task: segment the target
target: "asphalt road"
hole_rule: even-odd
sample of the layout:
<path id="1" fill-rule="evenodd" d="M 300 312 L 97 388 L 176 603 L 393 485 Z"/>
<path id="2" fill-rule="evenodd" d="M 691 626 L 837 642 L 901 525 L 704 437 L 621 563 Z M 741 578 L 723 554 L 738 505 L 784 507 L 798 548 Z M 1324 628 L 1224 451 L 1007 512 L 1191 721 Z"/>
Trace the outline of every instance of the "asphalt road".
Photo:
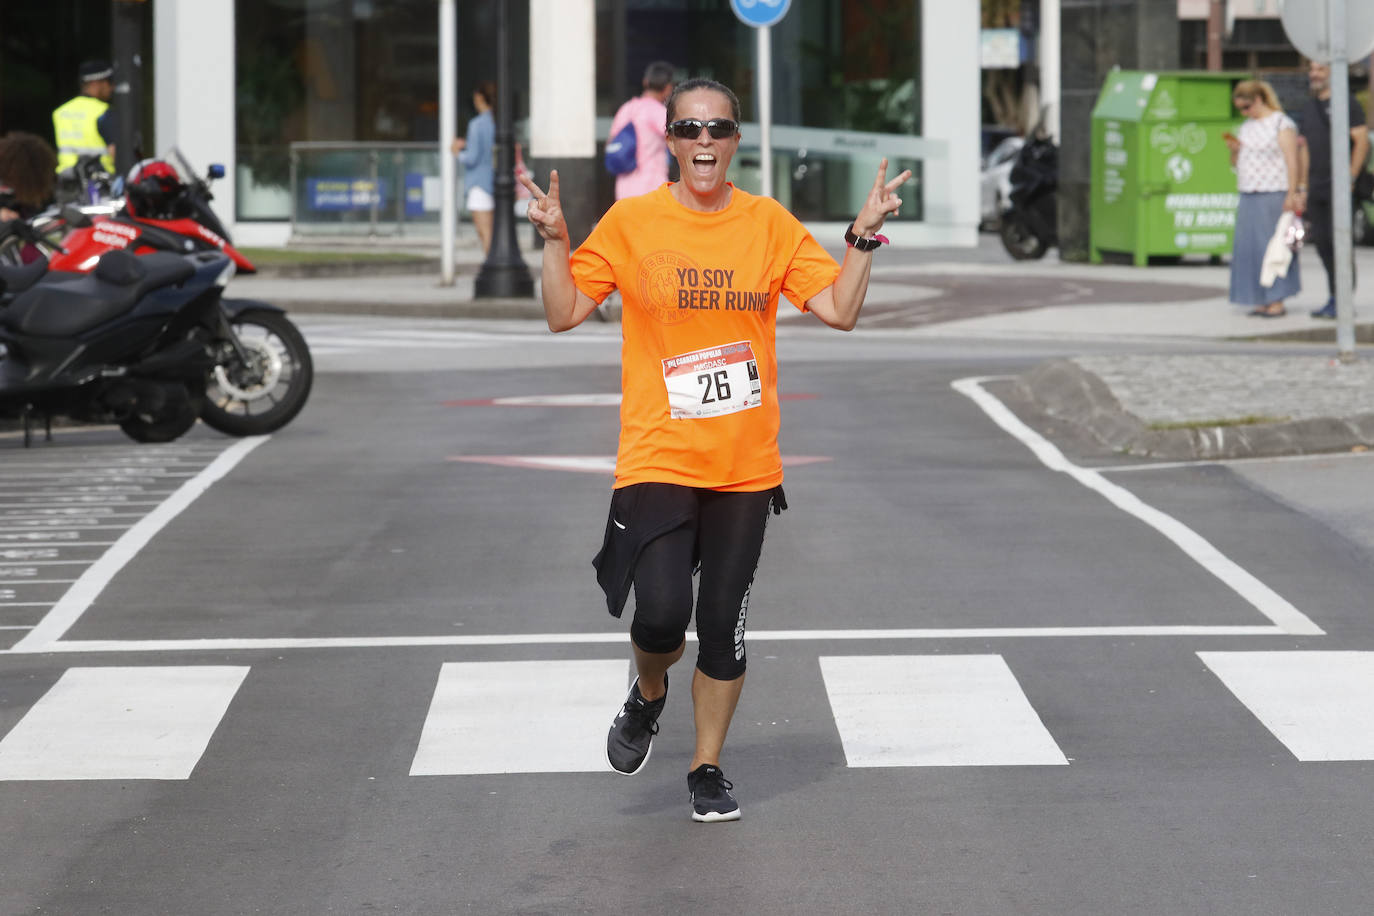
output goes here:
<path id="1" fill-rule="evenodd" d="M 629 681 L 625 625 L 607 617 L 589 565 L 603 527 L 616 429 L 617 329 L 593 325 L 556 338 L 530 325 L 312 317 L 302 321 L 322 372 L 307 410 L 267 440 L 232 441 L 202 428 L 170 447 L 134 446 L 114 431 L 60 432 L 55 443 L 26 451 L 9 435 L 0 447 L 0 703 L 0 913 L 661 913 L 1246 914 L 1367 913 L 1374 796 L 1371 458 L 1360 456 L 1200 465 L 1143 465 L 1040 434 L 1037 419 L 996 380 L 1065 351 L 1056 343 L 922 340 L 896 332 L 844 335 L 791 326 L 780 341 L 788 512 L 771 522 L 750 609 L 750 677 L 722 762 L 745 812 L 738 825 L 691 823 L 683 778 L 692 747 L 687 666 L 679 667 L 649 767 L 631 780 L 604 771 L 598 745 Z"/>

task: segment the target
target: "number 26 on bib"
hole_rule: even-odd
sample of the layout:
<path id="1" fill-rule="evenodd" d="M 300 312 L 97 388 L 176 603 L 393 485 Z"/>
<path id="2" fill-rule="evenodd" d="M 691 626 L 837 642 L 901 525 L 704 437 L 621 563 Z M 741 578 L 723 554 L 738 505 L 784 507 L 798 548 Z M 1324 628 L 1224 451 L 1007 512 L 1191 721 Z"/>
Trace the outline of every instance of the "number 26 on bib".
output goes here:
<path id="1" fill-rule="evenodd" d="M 758 366 L 749 340 L 689 352 L 663 360 L 664 379 L 671 417 L 675 419 L 693 419 L 720 416 L 761 406 L 762 386 Z"/>

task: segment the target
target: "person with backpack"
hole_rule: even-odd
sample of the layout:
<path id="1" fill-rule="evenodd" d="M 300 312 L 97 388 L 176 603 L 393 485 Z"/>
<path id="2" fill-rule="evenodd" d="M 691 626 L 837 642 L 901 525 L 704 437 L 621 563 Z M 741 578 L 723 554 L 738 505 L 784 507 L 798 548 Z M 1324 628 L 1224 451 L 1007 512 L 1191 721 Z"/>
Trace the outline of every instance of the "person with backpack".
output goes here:
<path id="1" fill-rule="evenodd" d="M 615 198 L 619 200 L 653 191 L 668 180 L 669 157 L 663 127 L 666 117 L 665 102 L 674 88 L 674 68 L 669 62 L 655 61 L 646 68 L 642 82 L 642 94 L 622 104 L 613 119 L 606 148 L 605 163 L 608 170 L 616 176 Z"/>

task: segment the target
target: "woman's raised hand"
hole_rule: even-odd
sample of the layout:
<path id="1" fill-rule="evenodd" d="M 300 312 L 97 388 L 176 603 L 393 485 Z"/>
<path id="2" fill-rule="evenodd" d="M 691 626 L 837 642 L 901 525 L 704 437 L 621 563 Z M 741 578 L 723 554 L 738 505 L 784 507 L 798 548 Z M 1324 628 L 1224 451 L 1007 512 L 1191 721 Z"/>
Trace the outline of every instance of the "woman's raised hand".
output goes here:
<path id="1" fill-rule="evenodd" d="M 518 174 L 517 178 L 532 195 L 527 210 L 528 218 L 545 241 L 568 240 L 567 225 L 562 213 L 559 192 L 559 179 L 557 169 L 550 172 L 549 187 L 547 194 L 538 187 L 527 175 Z"/>
<path id="2" fill-rule="evenodd" d="M 886 180 L 887 159 L 883 158 L 880 163 L 874 183 L 854 223 L 854 232 L 861 237 L 870 237 L 880 229 L 888 216 L 897 214 L 902 200 L 894 195 L 895 190 L 912 177 L 911 170 L 905 170 L 891 180 Z"/>

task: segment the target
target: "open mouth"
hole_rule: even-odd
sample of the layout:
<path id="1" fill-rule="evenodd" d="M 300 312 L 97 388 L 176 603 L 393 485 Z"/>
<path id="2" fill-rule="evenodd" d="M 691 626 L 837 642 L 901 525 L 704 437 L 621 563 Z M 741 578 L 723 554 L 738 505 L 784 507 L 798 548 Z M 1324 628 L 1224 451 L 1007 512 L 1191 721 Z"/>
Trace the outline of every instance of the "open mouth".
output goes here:
<path id="1" fill-rule="evenodd" d="M 713 154 L 707 153 L 699 153 L 693 156 L 691 163 L 693 171 L 697 174 L 703 176 L 710 175 L 714 169 L 717 163 L 717 159 Z"/>

